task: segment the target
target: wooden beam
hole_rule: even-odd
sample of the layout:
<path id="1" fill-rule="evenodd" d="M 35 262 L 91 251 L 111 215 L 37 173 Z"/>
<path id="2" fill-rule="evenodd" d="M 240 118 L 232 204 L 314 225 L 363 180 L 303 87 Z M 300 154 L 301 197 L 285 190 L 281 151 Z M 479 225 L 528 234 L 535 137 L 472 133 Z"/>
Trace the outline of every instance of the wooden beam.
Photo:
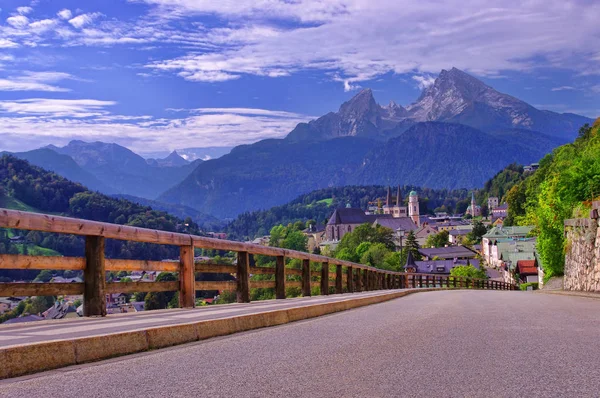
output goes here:
<path id="1" fill-rule="evenodd" d="M 172 261 L 158 261 L 136 260 L 108 259 L 105 259 L 105 269 L 108 271 L 145 271 L 174 272 L 179 272 L 179 263 Z"/>
<path id="2" fill-rule="evenodd" d="M 179 281 L 168 281 L 166 282 L 121 282 L 107 283 L 105 290 L 107 294 L 116 293 L 124 293 L 147 292 L 160 292 L 171 291 L 175 292 L 179 290 Z"/>
<path id="3" fill-rule="evenodd" d="M 46 256 L 37 256 L 2 254 L 0 256 L 0 269 L 23 269 L 46 270 L 83 270 L 85 267 L 85 259 L 82 257 L 68 257 Z"/>
<path id="4" fill-rule="evenodd" d="M 348 293 L 353 293 L 354 291 L 354 285 L 353 268 L 351 267 L 347 267 L 346 273 L 346 277 L 347 289 Z"/>
<path id="5" fill-rule="evenodd" d="M 335 286 L 335 290 L 336 294 L 342 294 L 343 292 L 343 287 L 342 282 L 343 284 L 343 279 L 342 266 L 340 265 L 336 265 L 336 271 Z"/>
<path id="6" fill-rule="evenodd" d="M 311 281 L 310 264 L 310 260 L 306 259 L 302 261 L 302 295 L 306 297 L 312 296 L 311 295 L 311 287 L 310 283 Z"/>
<path id="7" fill-rule="evenodd" d="M 251 281 L 249 282 L 251 290 L 253 288 L 276 288 L 276 281 L 266 281 L 262 280 L 264 281 Z"/>
<path id="8" fill-rule="evenodd" d="M 195 290 L 202 290 L 206 291 L 208 290 L 213 291 L 211 290 L 224 291 L 235 291 L 237 287 L 237 281 L 195 281 Z"/>
<path id="9" fill-rule="evenodd" d="M 286 299 L 285 281 L 286 282 L 285 256 L 276 256 L 275 279 L 275 289 L 276 299 Z"/>
<path id="10" fill-rule="evenodd" d="M 236 266 L 232 265 L 222 264 L 213 264 L 199 263 L 195 265 L 195 272 L 202 273 L 215 273 L 232 274 L 236 274 L 237 270 Z M 250 272 L 252 273 L 252 267 Z"/>
<path id="11" fill-rule="evenodd" d="M 322 263 L 321 274 L 321 295 L 328 295 L 329 293 L 329 263 L 325 262 Z"/>
<path id="12" fill-rule="evenodd" d="M 237 303 L 250 303 L 249 280 L 249 257 L 248 252 L 238 252 L 237 261 L 237 271 L 236 275 L 237 283 Z"/>
<path id="13" fill-rule="evenodd" d="M 249 267 L 249 272 L 254 275 L 261 275 L 265 274 L 269 275 L 273 275 L 276 273 L 276 269 L 272 267 Z"/>
<path id="14" fill-rule="evenodd" d="M 181 308 L 195 308 L 195 275 L 194 252 L 194 246 L 180 246 L 180 253 L 179 286 L 179 302 Z"/>
<path id="15" fill-rule="evenodd" d="M 105 288 L 106 284 L 105 277 L 105 265 L 104 261 L 105 253 L 105 238 L 101 236 L 86 236 L 85 249 L 86 266 L 84 270 L 84 286 L 83 309 L 84 316 L 106 316 L 106 293 Z"/>
<path id="16" fill-rule="evenodd" d="M 0 283 L 0 297 L 23 296 L 48 296 L 71 295 L 80 295 L 84 293 L 84 283 Z"/>

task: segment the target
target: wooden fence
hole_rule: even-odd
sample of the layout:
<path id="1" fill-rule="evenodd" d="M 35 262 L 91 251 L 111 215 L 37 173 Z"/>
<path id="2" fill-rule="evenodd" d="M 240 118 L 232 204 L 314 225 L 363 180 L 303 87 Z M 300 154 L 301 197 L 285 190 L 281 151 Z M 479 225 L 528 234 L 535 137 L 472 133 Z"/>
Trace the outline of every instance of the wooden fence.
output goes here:
<path id="1" fill-rule="evenodd" d="M 84 316 L 106 316 L 106 294 L 118 293 L 178 291 L 180 307 L 194 308 L 196 290 L 236 290 L 238 303 L 250 303 L 250 288 L 275 288 L 276 299 L 286 299 L 286 287 L 300 287 L 303 296 L 311 296 L 311 279 L 319 279 L 320 294 L 329 295 L 331 278 L 335 293 L 426 287 L 434 287 L 515 290 L 515 286 L 504 282 L 426 274 L 399 273 L 375 268 L 361 264 L 303 252 L 232 241 L 64 217 L 0 209 L 0 228 L 6 228 L 78 235 L 85 236 L 85 257 L 59 257 L 0 254 L 0 269 L 73 270 L 83 270 L 83 283 L 0 283 L 0 297 L 15 296 L 28 296 L 83 295 Z M 106 238 L 139 242 L 180 246 L 180 261 L 176 262 L 106 259 L 104 255 Z M 161 271 L 178 273 L 180 280 L 172 282 L 106 282 L 105 271 Z M 212 249 L 237 252 L 237 265 L 203 264 L 194 262 L 194 248 Z M 235 281 L 195 281 L 195 273 L 223 273 L 236 275 Z M 250 255 L 263 255 L 276 257 L 276 267 L 250 267 Z M 275 274 L 275 281 L 251 281 L 250 276 L 255 274 Z M 285 266 L 285 258 L 301 259 L 302 269 L 290 269 Z M 287 275 L 298 275 L 302 281 L 287 281 Z M 311 271 L 311 262 L 320 264 L 320 271 Z M 330 273 L 330 267 L 336 271 Z"/>

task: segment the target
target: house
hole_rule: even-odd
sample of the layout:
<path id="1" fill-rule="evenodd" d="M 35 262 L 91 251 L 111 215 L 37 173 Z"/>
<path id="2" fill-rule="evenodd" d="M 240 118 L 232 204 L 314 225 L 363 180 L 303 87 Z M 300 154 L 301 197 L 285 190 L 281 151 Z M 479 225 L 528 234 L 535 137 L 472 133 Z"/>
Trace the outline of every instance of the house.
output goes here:
<path id="1" fill-rule="evenodd" d="M 533 163 L 527 166 L 523 166 L 525 167 L 523 168 L 525 173 L 531 173 L 535 171 L 539 168 L 539 163 Z"/>
<path id="2" fill-rule="evenodd" d="M 474 197 L 474 193 L 472 192 L 471 204 L 468 207 L 466 211 L 468 215 L 469 214 L 474 218 L 482 215 L 482 211 L 481 206 L 477 205 Z"/>
<path id="3" fill-rule="evenodd" d="M 23 316 L 11 319 L 4 322 L 3 325 L 10 324 L 23 323 L 30 322 L 41 321 L 45 319 L 43 316 L 35 315 L 27 315 Z"/>
<path id="4" fill-rule="evenodd" d="M 531 260 L 519 260 L 517 263 L 516 272 L 519 276 L 520 281 L 523 283 L 534 282 L 538 282 L 538 270 L 535 259 Z"/>
<path id="5" fill-rule="evenodd" d="M 126 304 L 128 300 L 128 295 L 123 293 L 115 293 L 113 294 L 107 294 L 106 296 L 107 306 L 122 306 Z"/>
<path id="6" fill-rule="evenodd" d="M 488 197 L 488 208 L 489 212 L 490 212 L 497 207 L 498 207 L 499 203 L 499 198 L 497 197 Z"/>
<path id="7" fill-rule="evenodd" d="M 493 222 L 497 220 L 503 220 L 507 217 L 508 213 L 508 205 L 509 204 L 505 203 L 503 204 L 498 206 L 490 211 L 492 223 Z"/>
<path id="8" fill-rule="evenodd" d="M 0 315 L 11 310 L 12 304 L 13 303 L 8 300 L 2 299 L 0 299 Z"/>
<path id="9" fill-rule="evenodd" d="M 346 233 L 352 232 L 357 227 L 365 223 L 371 224 L 379 218 L 392 217 L 391 215 L 383 215 L 371 214 L 367 215 L 362 209 L 348 207 L 344 208 L 336 209 L 330 218 L 326 226 L 326 241 L 340 241 Z"/>
<path id="10" fill-rule="evenodd" d="M 410 231 L 414 231 L 418 230 L 418 227 L 410 217 L 401 217 L 397 218 L 378 218 L 373 222 L 373 227 L 376 227 L 377 225 L 391 229 L 394 231 L 394 241 L 398 249 L 402 248 L 403 241 L 408 235 Z"/>
<path id="11" fill-rule="evenodd" d="M 419 249 L 419 253 L 422 255 L 425 260 L 432 260 L 435 258 L 446 260 L 453 259 L 461 260 L 462 259 L 473 259 L 478 255 L 475 251 L 468 248 L 467 246 L 452 246 L 437 248 L 423 248 Z"/>
<path id="12" fill-rule="evenodd" d="M 207 235 L 213 238 L 220 239 L 227 239 L 227 234 L 222 232 L 207 232 Z"/>
<path id="13" fill-rule="evenodd" d="M 437 234 L 438 230 L 433 226 L 431 225 L 425 224 L 420 227 L 414 232 L 417 242 L 421 247 L 425 245 L 427 238 L 431 235 Z"/>
<path id="14" fill-rule="evenodd" d="M 509 240 L 522 240 L 526 238 L 533 229 L 533 226 L 510 226 L 512 227 L 495 226 L 486 233 L 482 238 L 483 255 L 487 263 L 491 264 L 490 258 L 491 256 L 491 247 L 493 242 Z"/>
<path id="15" fill-rule="evenodd" d="M 320 247 L 321 242 L 323 242 L 325 238 L 325 225 L 310 225 L 309 227 L 302 231 L 304 235 L 308 238 L 307 241 L 307 247 L 309 252 L 313 252 L 316 247 Z"/>
<path id="16" fill-rule="evenodd" d="M 409 253 L 404 268 L 406 272 L 415 273 L 421 273 L 439 275 L 449 275 L 452 269 L 459 266 L 466 266 L 471 265 L 479 269 L 480 265 L 478 260 L 470 259 L 458 260 L 460 259 L 440 260 L 435 260 L 415 261 L 411 251 Z"/>
<path id="17" fill-rule="evenodd" d="M 451 230 L 449 233 L 449 243 L 455 245 L 461 244 L 466 238 L 466 236 L 473 230 L 471 229 L 454 229 L 456 230 Z"/>
<path id="18" fill-rule="evenodd" d="M 439 232 L 444 231 L 450 231 L 458 229 L 466 229 L 465 227 L 473 229 L 472 228 L 472 226 L 471 226 L 467 223 L 463 221 L 444 221 L 446 222 L 432 224 L 435 226 L 435 227 Z"/>

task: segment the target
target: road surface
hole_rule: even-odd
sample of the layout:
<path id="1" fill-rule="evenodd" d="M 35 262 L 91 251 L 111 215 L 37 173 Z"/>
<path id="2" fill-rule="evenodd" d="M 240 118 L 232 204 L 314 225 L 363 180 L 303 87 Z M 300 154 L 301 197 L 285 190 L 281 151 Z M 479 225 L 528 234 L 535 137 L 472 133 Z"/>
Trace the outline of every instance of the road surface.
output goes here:
<path id="1" fill-rule="evenodd" d="M 78 366 L 0 382 L 0 397 L 258 397 L 530 397 L 591 397 L 600 395 L 600 300 L 512 291 L 441 291 L 415 294 L 391 301 L 314 319 L 96 363 Z"/>

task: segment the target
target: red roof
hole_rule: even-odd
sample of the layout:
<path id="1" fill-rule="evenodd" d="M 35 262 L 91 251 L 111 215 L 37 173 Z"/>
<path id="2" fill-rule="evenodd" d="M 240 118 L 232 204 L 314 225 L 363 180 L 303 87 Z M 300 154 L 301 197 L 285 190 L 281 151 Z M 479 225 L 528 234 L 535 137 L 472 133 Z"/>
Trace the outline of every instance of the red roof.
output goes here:
<path id="1" fill-rule="evenodd" d="M 537 275 L 538 273 L 537 266 L 536 268 L 535 260 L 519 260 L 517 263 L 517 273 L 520 275 Z"/>

